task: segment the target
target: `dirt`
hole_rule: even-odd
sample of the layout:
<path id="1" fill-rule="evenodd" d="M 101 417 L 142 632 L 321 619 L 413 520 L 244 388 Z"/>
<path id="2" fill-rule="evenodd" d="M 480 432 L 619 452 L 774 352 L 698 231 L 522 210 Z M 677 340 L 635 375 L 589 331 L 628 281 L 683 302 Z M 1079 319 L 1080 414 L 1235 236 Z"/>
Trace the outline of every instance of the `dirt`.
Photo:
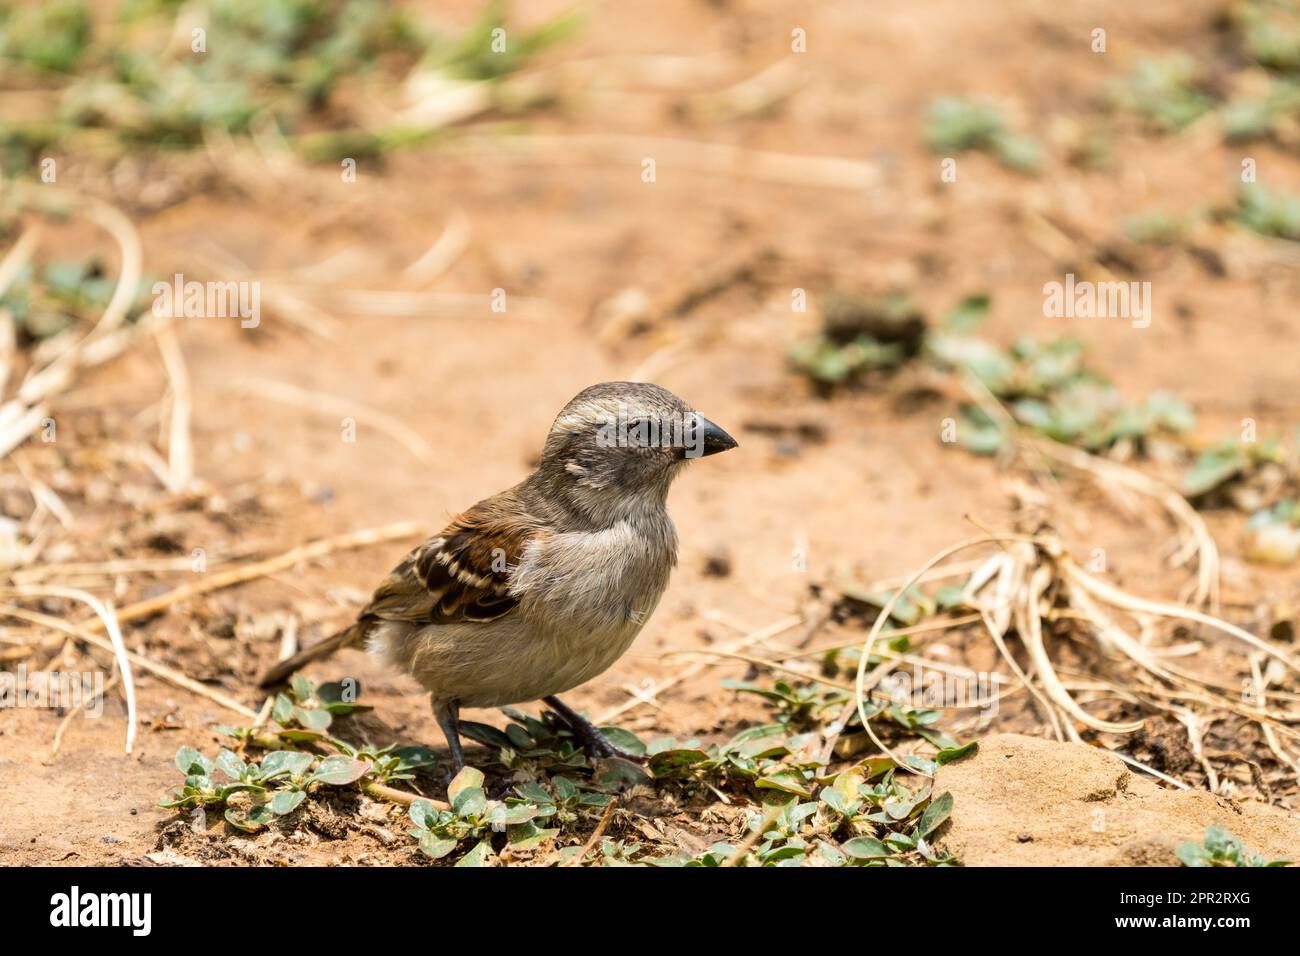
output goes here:
<path id="1" fill-rule="evenodd" d="M 157 441 L 166 378 L 158 355 L 145 348 L 88 375 L 55 404 L 61 444 L 18 453 L 36 475 L 103 471 L 93 494 L 70 478 L 64 494 L 76 518 L 67 559 L 273 553 L 339 532 L 413 518 L 433 533 L 455 512 L 525 476 L 556 410 L 583 386 L 644 370 L 735 434 L 740 450 L 691 466 L 669 500 L 682 540 L 679 566 L 659 609 L 625 659 L 568 700 L 596 715 L 680 673 L 693 659 L 672 654 L 713 646 L 791 614 L 809 601 L 810 586 L 848 575 L 864 582 L 906 573 L 982 524 L 1011 527 L 1016 507 L 998 464 L 941 445 L 936 436 L 953 407 L 904 375 L 825 401 L 786 365 L 788 346 L 818 324 L 817 298 L 832 288 L 907 288 L 932 318 L 975 290 L 994 294 L 989 337 L 1079 335 L 1128 396 L 1169 388 L 1195 404 L 1207 440 L 1253 415 L 1267 434 L 1294 426 L 1293 272 L 1248 264 L 1219 276 L 1176 251 L 1144 263 L 1159 309 L 1153 326 L 1043 318 L 1041 286 L 1070 265 L 1024 224 L 1034 210 L 1067 224 L 1083 250 L 1112 239 L 1132 209 L 1232 196 L 1236 151 L 1121 132 L 1113 170 L 1091 173 L 1064 164 L 1069 124 L 1093 117 L 1106 84 L 1148 52 L 1211 45 L 1208 25 L 1222 3 L 1090 3 L 1065 10 L 1022 0 L 986 8 L 955 0 L 874 3 L 870 18 L 851 5 L 676 1 L 598 6 L 578 37 L 548 60 L 649 55 L 721 59 L 721 88 L 786 57 L 792 27 L 808 30 L 807 83 L 777 109 L 720 123 L 692 117 L 698 86 L 584 88 L 531 122 L 542 133 L 627 132 L 869 162 L 881 184 L 865 190 L 802 188 L 660 165 L 657 183 L 642 183 L 639 161 L 516 163 L 427 146 L 363 166 L 354 185 L 328 167 L 277 172 L 246 156 L 184 159 L 204 188 L 165 190 L 154 179 L 108 191 L 90 160 L 67 159 L 66 181 L 105 194 L 136 216 L 151 272 L 193 271 L 194 251 L 216 246 L 243 261 L 269 288 L 318 263 L 331 284 L 392 289 L 460 209 L 471 227 L 470 245 L 432 288 L 485 298 L 496 287 L 539 305 L 498 314 L 463 306 L 404 318 L 346 314 L 334 339 L 305 334 L 270 307 L 257 330 L 221 318 L 186 321 L 179 334 L 193 384 L 196 473 L 226 509 L 168 500 L 146 468 L 104 449 Z M 418 854 L 375 831 L 395 828 L 383 813 L 343 826 L 317 821 L 300 835 L 231 838 L 215 820 L 202 834 L 153 805 L 177 780 L 170 758 L 182 742 L 212 753 L 235 714 L 139 673 L 141 735 L 134 753 L 123 755 L 124 705 L 111 694 L 102 719 L 74 719 L 52 758 L 57 712 L 0 713 L 0 860 L 7 864 L 232 863 L 418 863 Z M 940 779 L 958 797 L 947 839 L 969 864 L 1130 863 L 1184 839 L 1221 817 L 1258 852 L 1297 852 L 1296 822 L 1248 802 L 1294 804 L 1294 795 L 1256 793 L 1244 760 L 1230 777 L 1242 807 L 1208 794 L 1163 793 L 1100 751 L 999 735 Z M 309 641 L 343 624 L 414 540 L 339 553 L 237 588 L 179 604 L 126 630 L 127 645 L 258 708 L 254 676 L 276 656 L 278 620 L 293 612 Z M 1027 180 L 980 154 L 962 155 L 958 184 L 941 185 L 920 128 L 930 98 L 951 91 L 1001 97 L 1055 157 L 1048 177 Z M 1132 522 L 1089 487 L 1067 481 L 1050 501 L 1050 519 L 1079 553 L 1106 548 L 1111 578 L 1138 593 L 1173 598 L 1184 579 L 1162 564 L 1169 528 Z M 723 662 L 685 680 L 622 720 L 640 734 L 722 739 L 759 713 L 717 686 L 745 666 Z M 352 650 L 311 674 L 359 676 L 374 712 L 373 739 L 443 743 L 416 685 Z M 1259 608 L 1300 598 L 1294 576 L 1246 567 L 1235 544 L 1236 516 L 1210 517 L 1225 547 L 1227 586 Z M 240 385 L 251 378 L 286 382 L 356 406 L 357 441 L 343 441 L 343 416 L 252 397 Z M 737 836 L 736 810 L 666 806 L 660 815 L 689 842 Z M 609 323 L 608 300 L 630 289 L 688 307 L 640 326 Z M 183 584 L 187 576 L 136 574 L 111 583 L 118 605 Z M 406 424 L 435 451 L 423 463 L 373 425 L 372 409 Z M 1011 705 L 978 731 L 1046 732 L 1033 710 Z M 1300 186 L 1300 163 L 1266 144 L 1255 152 L 1280 185 Z M 766 256 L 764 271 L 709 286 L 718 265 Z M 1087 32 L 1101 21 L 1111 30 L 1112 53 L 1090 53 Z M 943 640 L 953 661 L 988 655 L 957 636 Z M 792 288 L 810 291 L 808 313 L 790 311 Z M 467 23 L 475 5 L 461 1 L 448 14 Z M 1090 829 L 1094 809 L 1107 812 L 1104 832 Z M 527 17 L 555 4 L 519 4 Z M 73 233 L 78 249 L 99 240 Z"/>
<path id="2" fill-rule="evenodd" d="M 976 756 L 941 768 L 935 778 L 935 790 L 953 793 L 954 811 L 939 841 L 968 866 L 1136 866 L 1178 866 L 1175 850 L 1182 842 L 1201 843 L 1207 826 L 1221 824 L 1241 839 L 1250 850 L 1266 857 L 1300 858 L 1300 820 L 1276 807 L 1238 802 L 1203 791 L 1163 789 L 1148 778 L 1133 773 L 1114 753 L 1082 744 L 1067 744 L 1014 734 L 996 734 L 982 739 Z"/>

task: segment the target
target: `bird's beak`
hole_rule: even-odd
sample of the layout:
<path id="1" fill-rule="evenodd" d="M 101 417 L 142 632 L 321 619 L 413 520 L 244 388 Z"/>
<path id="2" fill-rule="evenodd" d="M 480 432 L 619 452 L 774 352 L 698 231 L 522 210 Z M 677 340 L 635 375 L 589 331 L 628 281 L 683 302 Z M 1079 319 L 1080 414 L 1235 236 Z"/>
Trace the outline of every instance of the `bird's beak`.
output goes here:
<path id="1" fill-rule="evenodd" d="M 704 457 L 738 447 L 737 441 L 720 427 L 703 416 L 696 413 L 697 427 L 695 431 L 695 441 L 693 446 L 687 448 L 686 457 Z"/>

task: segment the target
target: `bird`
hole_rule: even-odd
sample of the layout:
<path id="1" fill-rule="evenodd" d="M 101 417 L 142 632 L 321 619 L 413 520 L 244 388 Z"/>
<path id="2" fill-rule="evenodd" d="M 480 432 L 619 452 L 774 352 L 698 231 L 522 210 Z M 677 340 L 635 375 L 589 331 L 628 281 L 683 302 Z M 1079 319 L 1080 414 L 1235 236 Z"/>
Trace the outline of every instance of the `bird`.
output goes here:
<path id="1" fill-rule="evenodd" d="M 445 735 L 454 773 L 465 767 L 459 729 L 461 708 L 489 708 L 541 700 L 568 726 L 591 757 L 637 759 L 557 697 L 606 671 L 628 649 L 658 604 L 677 561 L 678 536 L 666 506 L 670 485 L 688 462 L 739 447 L 733 437 L 668 390 L 655 384 L 615 381 L 587 386 L 565 405 L 552 423 L 535 470 L 515 486 L 475 504 L 408 553 L 380 584 L 353 624 L 270 668 L 258 681 L 263 688 L 280 684 L 302 667 L 348 646 L 362 646 L 416 679 L 429 693 L 434 717 Z"/>

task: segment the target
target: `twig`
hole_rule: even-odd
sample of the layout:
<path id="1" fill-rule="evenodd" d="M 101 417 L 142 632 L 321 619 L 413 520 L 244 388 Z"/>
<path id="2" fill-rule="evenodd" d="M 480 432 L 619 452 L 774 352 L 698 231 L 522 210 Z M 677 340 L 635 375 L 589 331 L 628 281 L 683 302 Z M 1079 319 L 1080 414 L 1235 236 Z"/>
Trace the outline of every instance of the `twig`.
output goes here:
<path id="1" fill-rule="evenodd" d="M 898 766 L 912 772 L 927 776 L 932 776 L 903 761 L 881 741 L 872 728 L 866 712 L 865 701 L 868 689 L 865 685 L 867 663 L 871 656 L 874 645 L 900 597 L 928 572 L 953 555 L 971 547 L 1001 541 L 1032 541 L 1024 535 L 982 535 L 948 547 L 932 557 L 901 586 L 892 593 L 878 615 L 864 643 L 858 665 L 855 686 L 855 703 L 860 722 L 874 744 Z"/>
<path id="2" fill-rule="evenodd" d="M 237 701 L 169 667 L 155 662 L 144 656 L 128 650 L 125 655 L 132 664 L 176 686 L 208 699 L 225 708 L 246 717 L 257 717 L 256 713 Z M 43 625 L 73 636 L 104 650 L 113 651 L 114 647 L 111 642 L 84 627 L 61 618 L 12 605 L 0 604 L 0 615 L 5 615 Z"/>
<path id="3" fill-rule="evenodd" d="M 153 573 L 192 572 L 193 561 L 191 557 L 157 559 L 149 558 L 129 559 L 115 559 L 97 562 L 67 562 L 46 564 L 25 568 L 11 572 L 15 583 L 30 583 L 52 577 L 101 576 L 112 577 L 120 574 L 139 573 Z M 208 555 L 209 564 L 213 563 L 212 555 Z"/>
<path id="4" fill-rule="evenodd" d="M 182 493 L 188 490 L 193 482 L 194 470 L 193 446 L 190 427 L 192 408 L 191 386 L 183 354 L 173 325 L 166 325 L 159 329 L 155 338 L 170 383 L 171 399 L 168 446 L 168 490 L 173 493 Z"/>
<path id="5" fill-rule="evenodd" d="M 1110 750 L 1109 752 L 1114 754 L 1127 764 L 1180 789 L 1187 790 L 1193 789 L 1191 786 L 1153 768 L 1118 750 Z"/>
<path id="6" fill-rule="evenodd" d="M 1295 671 L 1300 672 L 1300 662 L 1288 654 L 1241 628 L 1215 617 L 1190 609 L 1162 602 L 1153 601 L 1132 596 L 1089 574 L 1066 556 L 1059 559 L 1066 576 L 1101 600 L 1125 610 L 1181 619 L 1211 627 L 1236 638 L 1280 661 Z"/>
<path id="7" fill-rule="evenodd" d="M 561 135 L 537 134 L 469 136 L 448 145 L 455 151 L 468 152 L 501 161 L 550 162 L 569 164 L 585 161 L 638 167 L 645 158 L 654 158 L 664 172 L 679 170 L 796 186 L 861 191 L 879 187 L 883 178 L 878 164 L 841 157 L 806 156 L 763 151 L 730 145 L 664 137 L 598 133 Z"/>
<path id="8" fill-rule="evenodd" d="M 468 216 L 458 207 L 452 207 L 445 228 L 435 243 L 423 255 L 402 271 L 402 279 L 416 286 L 427 286 L 445 273 L 462 254 L 468 246 L 471 233 Z"/>
<path id="9" fill-rule="evenodd" d="M 736 867 L 760 841 L 763 835 L 783 809 L 782 805 L 776 804 L 768 809 L 758 823 L 746 836 L 731 855 L 720 865 L 723 867 Z"/>
<path id="10" fill-rule="evenodd" d="M 409 807 L 417 799 L 425 799 L 439 809 L 446 810 L 450 809 L 450 805 L 443 801 L 396 789 L 385 785 L 372 782 L 362 783 L 362 790 L 371 795 L 390 802 Z"/>
<path id="11" fill-rule="evenodd" d="M 1300 780 L 1300 763 L 1283 747 L 1271 725 L 1264 721 L 1258 721 L 1265 737 L 1266 742 L 1280 762 L 1290 767 Z M 1262 703 L 1267 704 L 1265 694 L 1268 682 L 1263 673 L 1258 655 L 1251 655 L 1250 663 L 1254 688 Z"/>
<path id="12" fill-rule="evenodd" d="M 338 551 L 368 546 L 373 544 L 415 536 L 421 532 L 423 526 L 416 522 L 407 521 L 326 538 L 294 548 L 278 556 L 216 573 L 209 574 L 199 581 L 179 587 L 158 596 L 128 605 L 119 610 L 117 617 L 120 622 L 128 622 L 151 616 L 184 600 L 288 569 L 302 562 L 316 559 Z M 92 630 L 95 626 L 93 620 L 82 624 Z"/>
<path id="13" fill-rule="evenodd" d="M 39 242 L 41 231 L 39 227 L 26 228 L 0 262 L 0 298 L 4 295 L 30 260 Z"/>
<path id="14" fill-rule="evenodd" d="M 562 865 L 566 867 L 571 866 L 578 866 L 587 855 L 596 845 L 605 832 L 610 823 L 617 804 L 617 798 L 611 798 L 595 829 L 578 854 L 573 857 Z"/>
<path id="15" fill-rule="evenodd" d="M 26 585 L 13 588 L 15 592 L 26 596 L 59 597 L 83 602 L 90 607 L 103 628 L 108 634 L 111 643 L 110 647 L 116 658 L 127 704 L 127 725 L 125 752 L 129 755 L 133 750 L 137 729 L 136 697 L 131 669 L 130 653 L 126 649 L 121 633 L 118 620 L 113 611 L 111 604 L 107 605 L 94 595 L 81 590 L 50 585 Z"/>

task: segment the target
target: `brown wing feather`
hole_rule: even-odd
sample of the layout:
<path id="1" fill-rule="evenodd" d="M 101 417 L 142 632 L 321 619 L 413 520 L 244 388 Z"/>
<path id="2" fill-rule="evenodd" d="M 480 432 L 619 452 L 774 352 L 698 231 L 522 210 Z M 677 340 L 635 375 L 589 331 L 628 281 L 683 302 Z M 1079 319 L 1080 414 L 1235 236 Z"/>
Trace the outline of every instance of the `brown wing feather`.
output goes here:
<path id="1" fill-rule="evenodd" d="M 394 569 L 375 591 L 371 603 L 362 611 L 361 620 L 386 620 L 420 624 L 495 621 L 511 611 L 519 601 L 509 593 L 510 577 L 529 541 L 539 532 L 535 522 L 521 519 L 518 509 L 496 499 L 490 499 L 467 510 L 438 535 L 418 546 Z"/>

